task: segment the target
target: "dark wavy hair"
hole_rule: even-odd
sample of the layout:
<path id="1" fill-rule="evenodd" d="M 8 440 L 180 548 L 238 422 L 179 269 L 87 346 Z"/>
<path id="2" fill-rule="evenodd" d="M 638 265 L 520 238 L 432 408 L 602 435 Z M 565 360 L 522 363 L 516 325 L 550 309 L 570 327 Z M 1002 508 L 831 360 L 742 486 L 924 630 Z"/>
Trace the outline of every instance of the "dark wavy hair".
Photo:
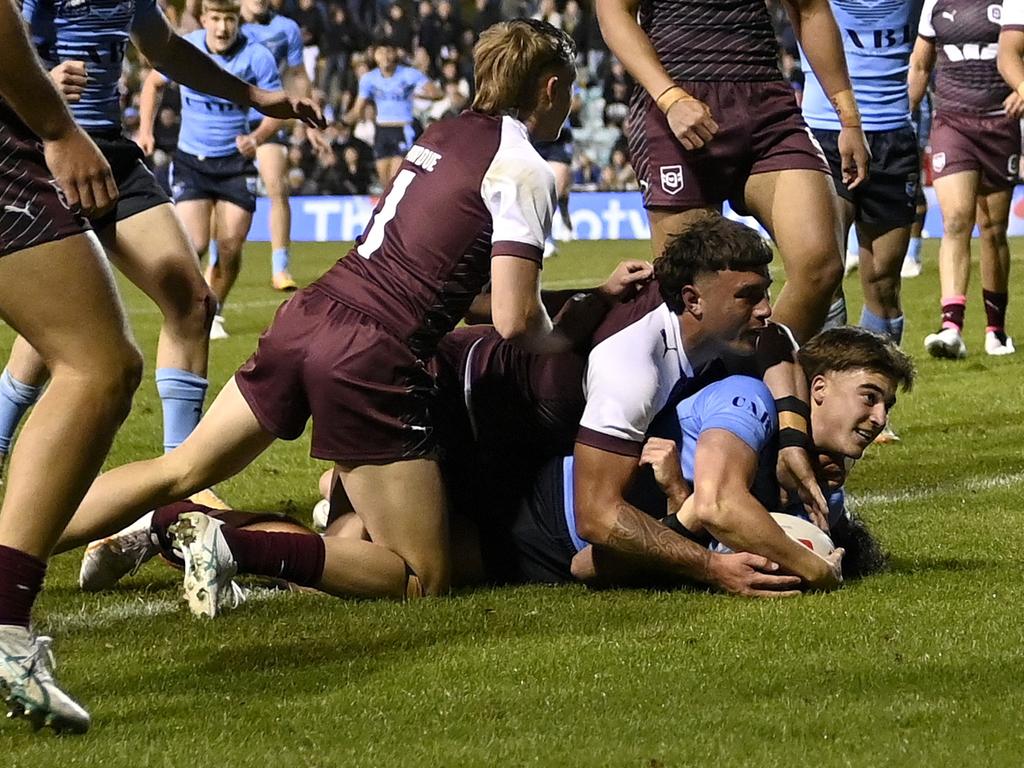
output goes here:
<path id="1" fill-rule="evenodd" d="M 760 271 L 771 262 L 773 255 L 770 245 L 758 232 L 740 223 L 732 221 L 718 214 L 710 214 L 700 218 L 684 231 L 669 238 L 662 254 L 654 261 L 654 272 L 662 297 L 668 306 L 677 314 L 683 311 L 681 292 L 686 285 L 692 285 L 699 274 L 726 270 L 745 271 Z"/>

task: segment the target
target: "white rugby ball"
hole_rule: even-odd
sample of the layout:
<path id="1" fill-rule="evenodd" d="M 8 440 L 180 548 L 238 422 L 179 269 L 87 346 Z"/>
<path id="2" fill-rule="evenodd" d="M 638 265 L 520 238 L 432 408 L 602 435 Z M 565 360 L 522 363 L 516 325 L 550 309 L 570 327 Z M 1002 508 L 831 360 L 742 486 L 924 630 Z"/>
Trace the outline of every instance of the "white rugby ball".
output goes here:
<path id="1" fill-rule="evenodd" d="M 781 513 L 771 513 L 772 518 L 776 521 L 789 537 L 802 544 L 820 556 L 824 557 L 830 554 L 835 550 L 835 546 L 828 534 L 809 521 L 797 516 Z"/>

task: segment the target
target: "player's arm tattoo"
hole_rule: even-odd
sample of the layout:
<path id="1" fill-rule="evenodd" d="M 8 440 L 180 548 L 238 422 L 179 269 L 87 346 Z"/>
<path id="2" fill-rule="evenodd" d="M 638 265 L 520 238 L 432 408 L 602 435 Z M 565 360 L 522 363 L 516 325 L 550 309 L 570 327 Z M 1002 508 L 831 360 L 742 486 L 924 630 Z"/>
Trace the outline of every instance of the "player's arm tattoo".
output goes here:
<path id="1" fill-rule="evenodd" d="M 649 569 L 680 575 L 708 584 L 711 555 L 710 551 L 689 540 L 622 501 L 616 507 L 615 519 L 605 541 L 605 545 L 635 559 Z"/>

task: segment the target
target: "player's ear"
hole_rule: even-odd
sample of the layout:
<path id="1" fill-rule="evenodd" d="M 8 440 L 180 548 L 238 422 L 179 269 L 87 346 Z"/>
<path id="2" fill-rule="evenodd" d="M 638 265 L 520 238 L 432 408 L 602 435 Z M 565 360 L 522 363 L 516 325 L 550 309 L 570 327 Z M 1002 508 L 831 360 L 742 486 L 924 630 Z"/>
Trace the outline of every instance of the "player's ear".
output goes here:
<path id="1" fill-rule="evenodd" d="M 703 306 L 702 295 L 699 289 L 693 285 L 685 285 L 681 290 L 680 294 L 683 306 L 683 311 L 692 314 L 695 318 L 700 319 L 703 315 Z"/>
<path id="2" fill-rule="evenodd" d="M 814 377 L 810 383 L 810 395 L 815 404 L 820 405 L 822 404 L 828 384 L 827 378 L 823 374 L 819 374 Z"/>

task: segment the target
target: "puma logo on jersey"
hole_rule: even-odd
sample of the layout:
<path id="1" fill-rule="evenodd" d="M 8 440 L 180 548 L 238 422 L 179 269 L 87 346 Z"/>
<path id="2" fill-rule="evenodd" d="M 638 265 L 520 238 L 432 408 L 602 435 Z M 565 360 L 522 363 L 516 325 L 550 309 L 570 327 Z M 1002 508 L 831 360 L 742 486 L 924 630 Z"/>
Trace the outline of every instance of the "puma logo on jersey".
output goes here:
<path id="1" fill-rule="evenodd" d="M 405 159 L 428 172 L 432 172 L 435 168 L 438 161 L 442 159 L 442 155 L 419 145 L 414 145 L 406 155 Z"/>
<path id="2" fill-rule="evenodd" d="M 957 12 L 957 9 L 950 11 L 942 11 L 941 14 L 942 17 L 948 19 L 951 23 L 955 23 L 955 16 Z"/>
<path id="3" fill-rule="evenodd" d="M 4 211 L 8 213 L 17 213 L 33 219 L 33 214 L 28 203 L 27 203 L 22 207 L 10 204 L 6 204 L 4 207 Z"/>

